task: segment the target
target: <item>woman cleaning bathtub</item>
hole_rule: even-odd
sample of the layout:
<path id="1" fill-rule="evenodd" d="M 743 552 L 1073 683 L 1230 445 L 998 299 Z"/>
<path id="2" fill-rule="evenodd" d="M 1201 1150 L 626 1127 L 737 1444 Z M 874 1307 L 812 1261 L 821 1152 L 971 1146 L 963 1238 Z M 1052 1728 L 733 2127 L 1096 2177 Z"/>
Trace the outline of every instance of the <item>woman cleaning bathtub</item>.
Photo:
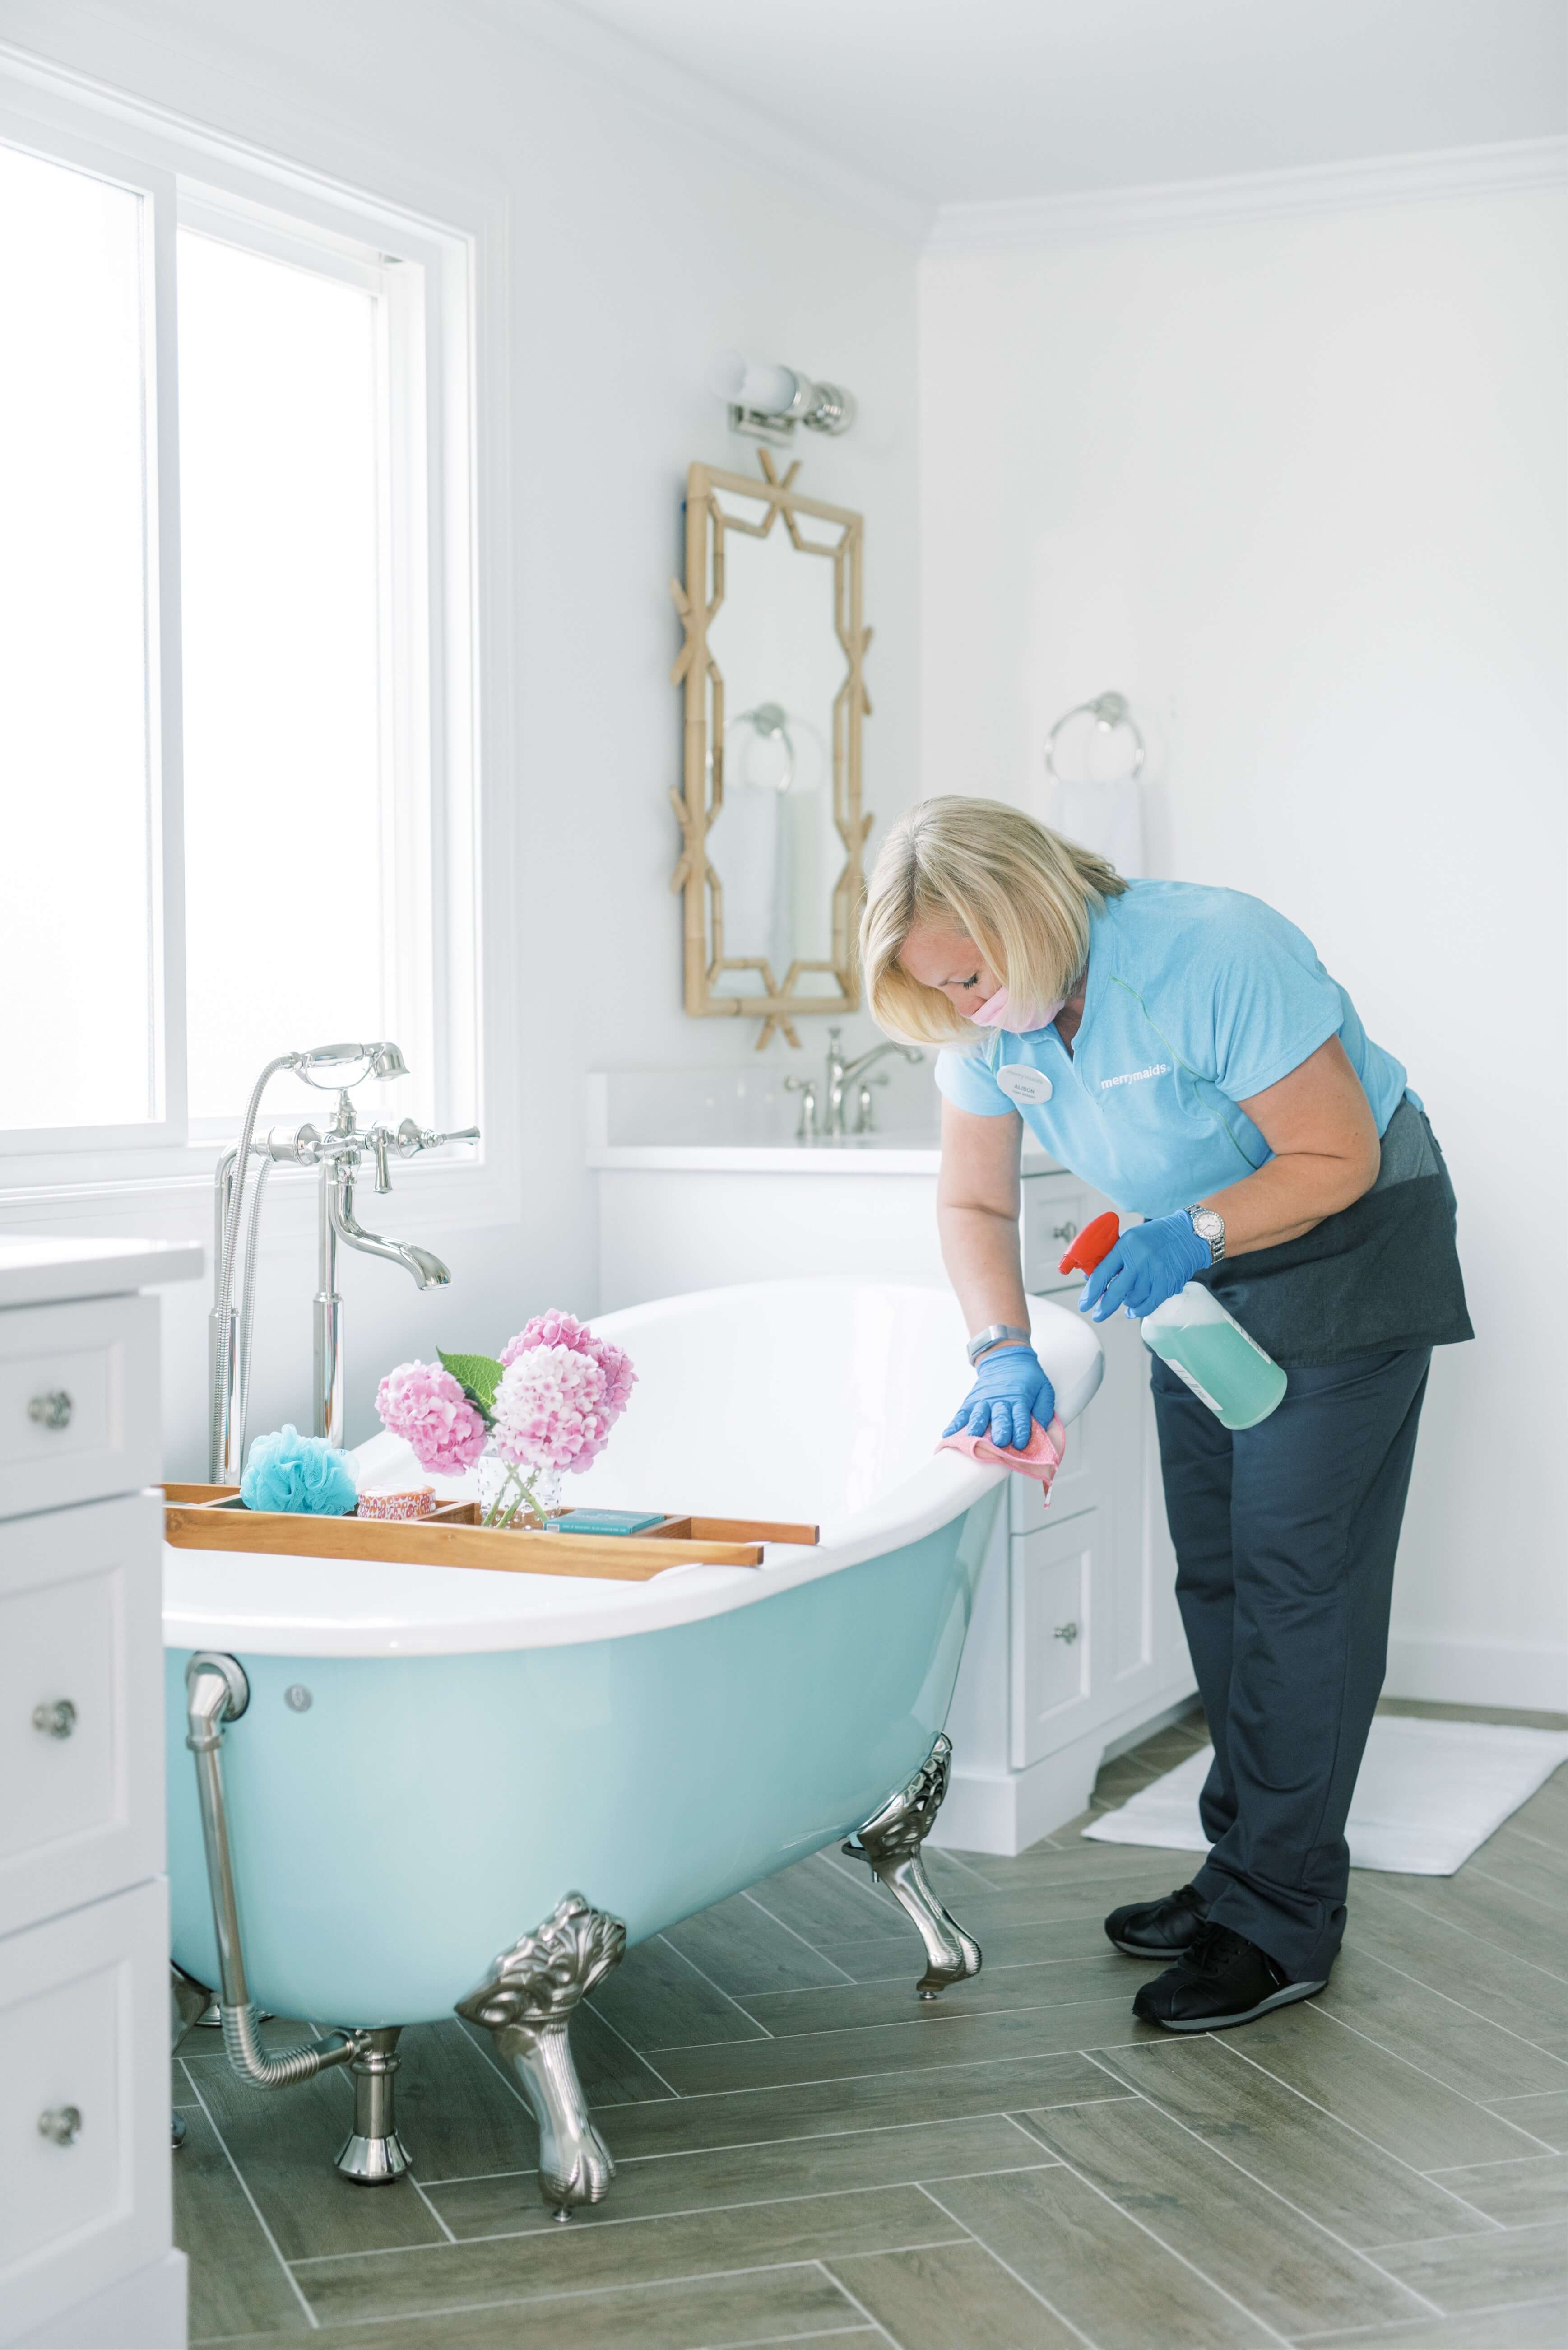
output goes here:
<path id="1" fill-rule="evenodd" d="M 1373 1040 L 1303 935 L 1266 904 L 1224 888 L 1120 879 L 1110 866 L 1006 805 L 946 796 L 918 805 L 891 831 L 872 873 L 860 941 L 870 1009 L 888 1035 L 941 1046 L 936 1078 L 943 1097 L 939 1215 L 944 1259 L 969 1326 L 974 1382 L 949 1426 L 1017 1450 L 1052 1419 L 1053 1389 L 1031 1347 L 1019 1250 L 1020 1148 L 1025 1120 L 1054 1157 L 1137 1217 L 1085 1284 L 1084 1311 L 1146 1316 L 1198 1278 L 1288 1374 L 1284 1399 L 1268 1419 L 1235 1433 L 1158 1357 L 1151 1376 L 1179 1601 L 1215 1752 L 1200 1809 L 1211 1851 L 1191 1884 L 1106 1918 L 1114 1945 L 1166 1969 L 1137 1992 L 1135 2013 L 1176 2032 L 1234 2026 L 1324 1988 L 1344 1934 L 1348 1866 L 1344 1825 L 1383 1676 L 1396 1551 L 1432 1347 L 1471 1336 L 1455 1246 L 1455 1198 L 1434 1136 L 1400 1063 Z"/>

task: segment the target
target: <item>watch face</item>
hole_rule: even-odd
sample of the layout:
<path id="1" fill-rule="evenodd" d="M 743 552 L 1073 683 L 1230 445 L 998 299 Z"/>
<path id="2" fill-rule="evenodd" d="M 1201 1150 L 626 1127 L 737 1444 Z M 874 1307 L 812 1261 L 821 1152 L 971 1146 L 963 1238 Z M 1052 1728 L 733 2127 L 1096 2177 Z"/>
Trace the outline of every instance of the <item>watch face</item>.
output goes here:
<path id="1" fill-rule="evenodd" d="M 1224 1237 L 1224 1221 L 1217 1211 L 1204 1210 L 1197 1212 L 1192 1219 L 1195 1231 L 1199 1237 L 1211 1244 Z"/>

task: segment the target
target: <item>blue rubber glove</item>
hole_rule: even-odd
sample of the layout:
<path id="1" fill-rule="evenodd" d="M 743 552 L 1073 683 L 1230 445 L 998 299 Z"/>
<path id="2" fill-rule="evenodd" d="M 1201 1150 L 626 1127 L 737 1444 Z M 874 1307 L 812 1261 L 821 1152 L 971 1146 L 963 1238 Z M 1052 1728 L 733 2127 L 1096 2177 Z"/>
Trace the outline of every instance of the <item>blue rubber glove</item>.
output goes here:
<path id="1" fill-rule="evenodd" d="M 944 1439 L 961 1430 L 973 1437 L 987 1436 L 997 1448 L 1024 1450 L 1031 1440 L 1033 1419 L 1048 1428 L 1055 1411 L 1054 1391 L 1032 1347 L 1020 1344 L 997 1348 L 980 1358 L 974 1386 L 943 1431 Z"/>
<path id="2" fill-rule="evenodd" d="M 1122 1306 L 1130 1319 L 1145 1317 L 1180 1291 L 1197 1272 L 1208 1269 L 1212 1260 L 1209 1244 L 1199 1238 L 1185 1211 L 1127 1228 L 1089 1276 L 1079 1302 L 1079 1312 L 1091 1312 L 1095 1322 L 1101 1322 Z"/>

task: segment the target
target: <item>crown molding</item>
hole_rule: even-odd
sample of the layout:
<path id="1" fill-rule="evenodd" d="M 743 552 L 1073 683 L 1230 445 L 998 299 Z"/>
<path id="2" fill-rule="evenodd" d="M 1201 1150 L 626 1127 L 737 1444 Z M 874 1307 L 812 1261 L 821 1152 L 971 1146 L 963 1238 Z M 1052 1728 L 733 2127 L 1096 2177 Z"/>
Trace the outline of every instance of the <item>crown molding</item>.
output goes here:
<path id="1" fill-rule="evenodd" d="M 161 158 L 165 168 L 193 177 L 190 158 L 207 158 L 228 169 L 240 168 L 257 182 L 271 181 L 288 192 L 356 210 L 369 204 L 425 234 L 459 230 L 499 235 L 504 228 L 504 192 L 477 178 L 462 179 L 407 153 L 406 144 L 391 144 L 295 97 L 285 111 L 226 68 L 213 69 L 213 86 L 230 101 L 243 90 L 243 112 L 254 118 L 244 131 L 223 127 L 216 104 L 199 117 L 183 113 L 125 82 L 106 82 L 41 51 L 0 40 L 0 104 L 26 105 L 41 122 L 63 120 L 59 109 L 84 109 L 103 119 L 106 138 L 119 136 L 144 153 L 147 141 L 163 142 L 180 154 Z M 330 174 L 307 159 L 312 151 L 333 153 L 342 168 Z"/>
<path id="2" fill-rule="evenodd" d="M 542 51 L 618 96 L 655 122 L 678 129 L 702 149 L 804 196 L 814 196 L 836 217 L 891 236 L 916 253 L 924 248 L 937 213 L 936 203 L 888 186 L 846 164 L 760 112 L 561 0 L 443 0 L 443 6 L 525 56 Z M 229 155 L 243 146 L 254 161 L 293 180 L 303 173 L 330 188 L 343 184 L 291 160 L 303 124 L 315 133 L 311 145 L 354 149 L 353 169 L 372 172 L 379 186 L 392 161 L 400 179 L 421 178 L 431 183 L 431 217 L 441 217 L 444 180 L 413 162 L 403 141 L 384 148 L 296 95 L 271 138 L 229 136 L 126 87 L 101 81 L 42 52 L 0 40 L 0 68 L 43 91 L 67 96 L 124 122 L 165 129 L 186 142 Z M 247 105 L 254 111 L 257 93 L 246 86 Z"/>
<path id="3" fill-rule="evenodd" d="M 488 29 L 545 49 L 658 120 L 694 135 L 703 150 L 788 186 L 795 195 L 815 196 L 835 216 L 889 235 L 918 251 L 925 247 L 938 211 L 935 203 L 893 188 L 855 169 L 776 122 L 757 103 L 741 99 L 564 0 L 446 0 Z"/>
<path id="4" fill-rule="evenodd" d="M 1568 173 L 1568 140 L 1544 138 L 1248 174 L 1015 200 L 945 204 L 940 208 L 926 245 L 928 255 L 996 254 L 1019 249 L 1378 207 L 1409 202 L 1561 186 Z"/>

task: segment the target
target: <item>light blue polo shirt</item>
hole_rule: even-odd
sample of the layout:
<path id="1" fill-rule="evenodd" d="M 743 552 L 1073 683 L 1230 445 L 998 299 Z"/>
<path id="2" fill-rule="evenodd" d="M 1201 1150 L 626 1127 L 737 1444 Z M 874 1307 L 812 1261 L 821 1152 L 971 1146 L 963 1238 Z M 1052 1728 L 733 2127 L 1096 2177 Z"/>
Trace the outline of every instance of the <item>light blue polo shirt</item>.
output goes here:
<path id="1" fill-rule="evenodd" d="M 1124 1213 L 1168 1214 L 1255 1171 L 1273 1154 L 1239 1105 L 1281 1080 L 1335 1034 L 1364 1086 L 1380 1137 L 1407 1089 L 1405 1067 L 1367 1037 L 1347 993 L 1328 975 L 1306 936 L 1265 903 L 1228 889 L 1137 879 L 1092 919 L 1085 1010 L 1070 1055 L 1052 1025 L 1028 1034 L 976 1030 L 976 1050 L 944 1049 L 935 1067 L 938 1087 L 959 1109 L 987 1117 L 1018 1110 L 1050 1154 L 1108 1196 Z M 1032 1101 L 1011 1098 L 998 1075 L 1011 1066 L 1039 1073 L 1050 1083 L 1049 1099 Z"/>

